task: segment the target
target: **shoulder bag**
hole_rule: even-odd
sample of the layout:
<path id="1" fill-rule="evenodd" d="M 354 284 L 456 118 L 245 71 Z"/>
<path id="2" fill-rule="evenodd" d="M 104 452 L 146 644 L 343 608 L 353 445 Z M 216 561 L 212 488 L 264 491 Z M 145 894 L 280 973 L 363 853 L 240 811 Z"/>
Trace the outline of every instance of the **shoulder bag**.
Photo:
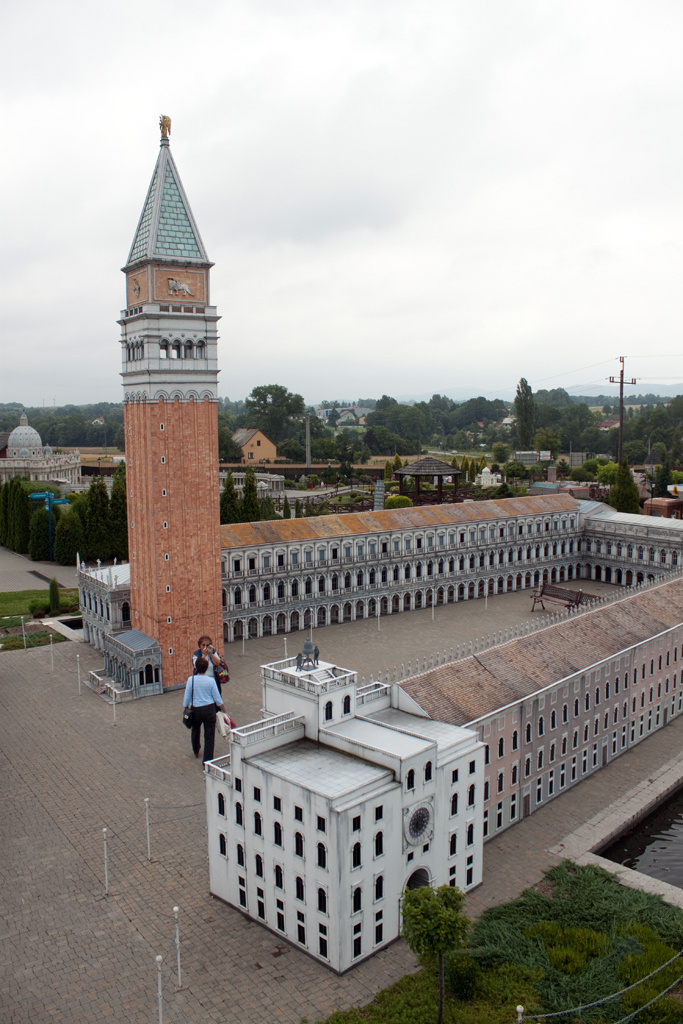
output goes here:
<path id="1" fill-rule="evenodd" d="M 189 729 L 191 728 L 194 722 L 193 694 L 194 686 L 194 673 L 193 671 L 191 693 L 191 702 L 189 706 L 183 708 L 183 713 L 182 720 L 184 725 Z"/>

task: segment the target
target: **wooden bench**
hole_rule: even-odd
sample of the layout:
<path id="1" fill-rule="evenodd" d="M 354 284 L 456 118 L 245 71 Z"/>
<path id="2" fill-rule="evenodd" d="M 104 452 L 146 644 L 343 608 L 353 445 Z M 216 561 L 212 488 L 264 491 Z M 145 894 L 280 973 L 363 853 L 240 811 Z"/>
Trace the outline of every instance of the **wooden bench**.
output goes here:
<path id="1" fill-rule="evenodd" d="M 587 594 L 580 589 L 576 590 L 559 586 L 555 584 L 551 584 L 546 582 L 533 595 L 532 613 L 538 602 L 545 611 L 544 599 L 562 602 L 568 608 L 577 607 L 583 604 L 588 604 L 597 598 L 593 595 Z"/>

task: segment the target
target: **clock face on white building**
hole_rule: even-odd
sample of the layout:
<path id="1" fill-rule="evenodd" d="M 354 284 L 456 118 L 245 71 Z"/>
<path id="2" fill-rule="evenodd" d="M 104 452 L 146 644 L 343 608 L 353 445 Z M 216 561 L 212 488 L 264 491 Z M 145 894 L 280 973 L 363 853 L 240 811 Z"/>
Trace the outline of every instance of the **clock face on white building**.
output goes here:
<path id="1" fill-rule="evenodd" d="M 407 810 L 404 815 L 404 832 L 406 841 L 411 845 L 415 845 L 428 841 L 431 837 L 433 829 L 433 811 L 431 805 L 425 803 L 411 810 Z"/>

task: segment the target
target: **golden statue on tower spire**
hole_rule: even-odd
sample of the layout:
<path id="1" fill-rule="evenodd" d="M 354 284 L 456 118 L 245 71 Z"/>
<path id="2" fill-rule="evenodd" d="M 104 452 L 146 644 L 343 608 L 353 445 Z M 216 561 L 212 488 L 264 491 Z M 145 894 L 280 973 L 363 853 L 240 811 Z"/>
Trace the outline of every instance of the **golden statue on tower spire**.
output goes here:
<path id="1" fill-rule="evenodd" d="M 171 133 L 171 118 L 167 115 L 160 115 L 159 124 L 160 129 L 162 138 L 168 138 Z"/>

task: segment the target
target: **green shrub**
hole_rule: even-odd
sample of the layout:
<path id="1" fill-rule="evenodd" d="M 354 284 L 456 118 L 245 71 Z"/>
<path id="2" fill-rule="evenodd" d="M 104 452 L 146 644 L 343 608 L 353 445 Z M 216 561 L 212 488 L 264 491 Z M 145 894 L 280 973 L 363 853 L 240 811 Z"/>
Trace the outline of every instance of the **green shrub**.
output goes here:
<path id="1" fill-rule="evenodd" d="M 463 953 L 458 953 L 445 959 L 445 978 L 447 987 L 455 998 L 465 1001 L 470 1000 L 476 991 L 481 972 L 477 963 L 470 957 Z"/>
<path id="2" fill-rule="evenodd" d="M 47 593 L 45 596 L 38 599 L 31 600 L 28 605 L 28 609 L 33 618 L 41 618 L 47 616 L 49 613 L 49 599 Z"/>
<path id="3" fill-rule="evenodd" d="M 412 499 L 405 495 L 391 495 L 385 499 L 385 509 L 391 509 L 412 507 L 413 505 Z"/>

